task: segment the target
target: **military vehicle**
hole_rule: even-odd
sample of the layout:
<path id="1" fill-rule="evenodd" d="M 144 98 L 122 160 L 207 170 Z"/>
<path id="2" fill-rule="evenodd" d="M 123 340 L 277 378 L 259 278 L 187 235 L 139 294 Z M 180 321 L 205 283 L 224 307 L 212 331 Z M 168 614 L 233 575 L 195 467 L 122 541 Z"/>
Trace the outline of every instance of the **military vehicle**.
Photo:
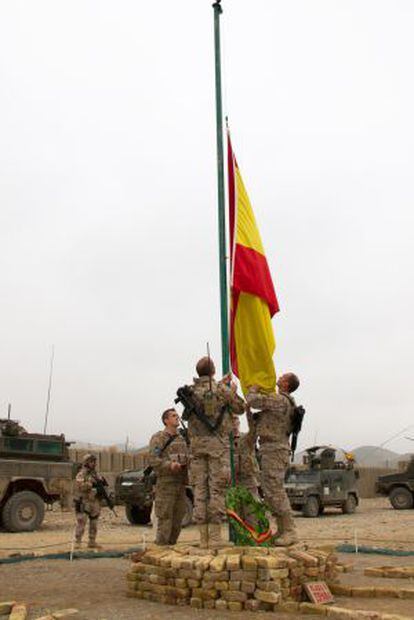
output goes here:
<path id="1" fill-rule="evenodd" d="M 322 514 L 327 507 L 338 507 L 346 514 L 354 513 L 359 503 L 359 497 L 357 487 L 357 480 L 360 474 L 355 468 L 352 456 L 344 453 L 342 458 L 337 458 L 337 451 L 342 452 L 330 446 L 314 446 L 306 450 L 302 465 L 292 465 L 287 472 L 284 485 L 293 510 L 301 511 L 305 517 L 316 517 Z"/>
<path id="2" fill-rule="evenodd" d="M 115 482 L 115 499 L 116 503 L 124 504 L 127 518 L 131 524 L 138 525 L 145 525 L 150 523 L 151 518 L 151 514 L 154 498 L 154 490 L 156 479 L 154 471 L 146 475 L 144 469 L 138 470 L 126 470 L 118 475 Z M 193 494 L 191 488 L 187 486 L 186 493 L 186 511 L 182 524 L 184 528 L 192 522 L 193 505 Z"/>
<path id="3" fill-rule="evenodd" d="M 73 463 L 69 460 L 68 445 L 63 435 L 45 435 L 28 433 L 13 419 L 0 420 L 0 522 L 5 529 L 11 532 L 32 531 L 38 529 L 44 519 L 45 505 L 50 506 L 56 501 L 62 502 L 71 494 L 73 474 Z"/>
<path id="4" fill-rule="evenodd" d="M 379 476 L 376 483 L 376 493 L 382 495 L 388 496 L 391 504 L 394 509 L 401 510 L 413 508 L 414 504 L 414 456 L 412 456 L 406 470 L 401 472 Z"/>

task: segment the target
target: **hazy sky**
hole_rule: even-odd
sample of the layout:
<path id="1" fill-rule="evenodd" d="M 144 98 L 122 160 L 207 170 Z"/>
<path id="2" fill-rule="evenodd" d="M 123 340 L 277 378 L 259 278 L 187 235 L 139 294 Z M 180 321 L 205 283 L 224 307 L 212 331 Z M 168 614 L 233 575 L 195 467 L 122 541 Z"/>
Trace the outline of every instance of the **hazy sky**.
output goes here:
<path id="1" fill-rule="evenodd" d="M 159 427 L 159 414 L 171 403 L 176 387 L 192 379 L 194 362 L 204 353 L 206 340 L 219 361 L 219 321 L 212 0 L 150 1 L 0 0 L 0 418 L 11 401 L 13 415 L 33 431 L 43 427 L 51 346 L 56 346 L 49 429 L 73 439 L 110 443 L 129 439 L 142 446 Z M 414 340 L 413 244 L 414 170 L 414 3 L 410 0 L 223 0 L 223 46 L 225 111 L 229 114 L 235 152 L 256 214 L 281 307 L 274 323 L 278 347 L 275 358 L 278 371 L 295 370 L 303 380 L 298 397 L 308 414 L 299 447 L 318 441 L 333 443 L 349 449 L 357 445 L 381 443 L 414 422 L 412 380 Z M 401 452 L 413 449 L 414 427 L 386 446 Z"/>

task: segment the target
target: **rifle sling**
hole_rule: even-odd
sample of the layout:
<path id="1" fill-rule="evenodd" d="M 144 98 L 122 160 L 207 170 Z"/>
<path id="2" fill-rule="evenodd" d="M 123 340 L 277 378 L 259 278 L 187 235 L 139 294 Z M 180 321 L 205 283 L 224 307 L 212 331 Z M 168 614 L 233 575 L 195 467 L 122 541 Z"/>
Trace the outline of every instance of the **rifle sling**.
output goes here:
<path id="1" fill-rule="evenodd" d="M 224 405 L 221 409 L 218 417 L 214 425 L 209 418 L 205 415 L 204 411 L 200 411 L 197 407 L 194 407 L 193 412 L 199 420 L 211 433 L 215 433 L 220 427 L 224 417 L 224 415 L 227 410 L 227 405 Z"/>
<path id="2" fill-rule="evenodd" d="M 178 437 L 178 433 L 175 435 L 170 435 L 170 436 L 160 451 L 159 456 L 163 455 L 162 454 L 173 441 Z M 148 476 L 152 473 L 153 469 L 152 465 L 148 465 L 145 469 L 143 473 L 144 473 L 144 476 Z"/>
<path id="3" fill-rule="evenodd" d="M 160 451 L 160 455 L 164 452 L 171 443 L 178 437 L 178 433 L 175 435 L 170 435 L 170 436 Z"/>

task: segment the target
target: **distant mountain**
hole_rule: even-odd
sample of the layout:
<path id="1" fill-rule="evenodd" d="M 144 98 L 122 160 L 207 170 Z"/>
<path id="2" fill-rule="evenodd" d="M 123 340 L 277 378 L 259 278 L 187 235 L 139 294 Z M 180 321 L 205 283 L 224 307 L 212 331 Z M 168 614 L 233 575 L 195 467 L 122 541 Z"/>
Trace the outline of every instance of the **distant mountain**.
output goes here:
<path id="1" fill-rule="evenodd" d="M 109 444 L 98 444 L 72 440 L 71 444 L 71 448 L 77 450 L 105 451 L 109 451 L 114 450 L 118 452 L 125 452 L 125 442 L 116 442 Z M 129 441 L 127 448 L 128 453 L 137 453 L 146 450 L 149 446 L 139 446 L 130 442 Z"/>
<path id="2" fill-rule="evenodd" d="M 410 453 L 402 454 L 397 453 L 391 450 L 375 446 L 361 446 L 352 450 L 357 462 L 360 466 L 377 467 L 386 467 L 397 468 L 400 461 L 406 461 L 410 459 Z"/>
<path id="3" fill-rule="evenodd" d="M 390 450 L 376 446 L 360 446 L 350 451 L 354 456 L 358 465 L 362 467 L 367 467 L 398 468 L 398 463 L 402 461 L 407 461 L 411 458 L 411 453 L 400 454 Z M 294 463 L 302 463 L 305 451 L 302 451 L 295 454 Z M 337 458 L 341 458 L 341 453 L 340 449 L 333 445 L 338 450 L 337 454 Z"/>

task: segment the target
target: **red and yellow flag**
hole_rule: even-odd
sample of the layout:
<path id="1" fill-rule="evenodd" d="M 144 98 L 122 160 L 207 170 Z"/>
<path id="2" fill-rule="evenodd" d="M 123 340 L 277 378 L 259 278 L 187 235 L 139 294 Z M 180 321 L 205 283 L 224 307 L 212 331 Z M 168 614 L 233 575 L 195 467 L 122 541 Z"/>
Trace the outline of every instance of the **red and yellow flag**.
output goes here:
<path id="1" fill-rule="evenodd" d="M 231 262 L 231 305 L 230 350 L 231 363 L 233 371 L 239 379 L 244 393 L 252 385 L 258 385 L 267 391 L 274 391 L 276 384 L 276 376 L 273 360 L 275 344 L 271 318 L 279 309 L 278 303 L 268 265 L 254 215 L 231 145 L 230 136 L 228 136 L 228 163 L 229 211 Z"/>

